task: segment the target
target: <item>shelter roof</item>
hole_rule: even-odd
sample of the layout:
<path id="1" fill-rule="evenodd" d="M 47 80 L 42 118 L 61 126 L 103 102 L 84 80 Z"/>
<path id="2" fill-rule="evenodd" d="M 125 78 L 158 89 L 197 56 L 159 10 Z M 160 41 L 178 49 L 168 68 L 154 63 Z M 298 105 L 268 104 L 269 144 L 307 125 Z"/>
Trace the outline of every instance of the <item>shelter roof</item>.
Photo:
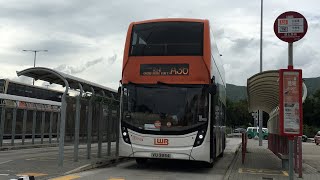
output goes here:
<path id="1" fill-rule="evenodd" d="M 96 93 L 101 93 L 102 91 L 106 94 L 111 94 L 112 97 L 117 91 L 113 89 L 94 83 L 74 76 L 60 72 L 59 71 L 44 67 L 33 67 L 20 71 L 18 71 L 17 74 L 18 76 L 22 76 L 21 75 L 33 78 L 36 80 L 41 80 L 46 81 L 52 84 L 58 84 L 64 86 L 65 86 L 65 82 L 62 80 L 65 79 L 69 84 L 69 88 L 76 90 L 79 89 L 79 82 L 82 86 L 84 92 L 92 92 L 91 87 L 95 92 Z"/>
<path id="2" fill-rule="evenodd" d="M 251 112 L 259 110 L 262 110 L 270 114 L 272 110 L 276 108 L 279 104 L 279 71 L 277 70 L 271 70 L 269 71 L 265 71 L 254 75 L 247 80 L 247 90 L 249 107 L 249 111 Z"/>

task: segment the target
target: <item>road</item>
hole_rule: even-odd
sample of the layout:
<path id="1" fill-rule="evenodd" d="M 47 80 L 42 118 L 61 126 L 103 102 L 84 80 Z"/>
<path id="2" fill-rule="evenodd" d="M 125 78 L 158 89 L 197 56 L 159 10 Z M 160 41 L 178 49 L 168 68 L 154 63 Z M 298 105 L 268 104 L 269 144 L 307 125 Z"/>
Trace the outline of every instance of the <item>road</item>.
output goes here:
<path id="1" fill-rule="evenodd" d="M 64 167 L 58 167 L 58 147 L 33 148 L 31 149 L 23 149 L 4 151 L 0 151 L 0 180 L 7 180 L 10 178 L 16 178 L 18 174 L 26 174 L 33 175 L 37 176 L 36 180 L 43 179 L 48 179 L 52 177 L 60 176 L 67 172 L 89 164 L 93 162 L 102 160 L 101 158 L 97 158 L 97 144 L 92 144 L 92 158 L 87 160 L 86 155 L 86 145 L 80 145 L 79 150 L 79 161 L 74 163 L 73 156 L 73 146 L 65 146 L 65 150 Z M 105 156 L 107 153 L 107 143 L 104 143 L 102 147 L 102 153 L 105 161 L 109 158 Z M 112 143 L 112 155 L 114 155 L 115 145 Z"/>
<path id="2" fill-rule="evenodd" d="M 303 163 L 307 164 L 309 165 L 315 169 L 319 172 L 320 172 L 320 146 L 315 144 L 315 143 L 308 142 L 308 143 L 303 142 L 302 146 L 303 158 Z"/>
<path id="3" fill-rule="evenodd" d="M 235 152 L 238 148 L 241 141 L 241 138 L 227 138 L 227 146 L 223 157 L 218 159 L 213 168 L 205 168 L 202 163 L 189 161 L 167 160 L 152 160 L 148 162 L 145 166 L 138 166 L 135 161 L 130 161 L 119 164 L 116 166 L 108 167 L 79 173 L 70 175 L 69 179 L 75 178 L 81 180 L 89 180 L 93 179 L 98 180 L 161 180 L 202 180 L 223 179 L 223 178 L 227 171 L 234 158 Z"/>

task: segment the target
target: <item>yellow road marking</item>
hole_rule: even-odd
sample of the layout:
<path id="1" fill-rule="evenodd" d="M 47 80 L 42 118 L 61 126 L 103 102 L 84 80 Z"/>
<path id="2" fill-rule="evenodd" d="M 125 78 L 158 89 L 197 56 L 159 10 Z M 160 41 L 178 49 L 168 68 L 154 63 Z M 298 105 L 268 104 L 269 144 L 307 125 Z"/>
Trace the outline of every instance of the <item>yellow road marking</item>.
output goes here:
<path id="1" fill-rule="evenodd" d="M 288 173 L 285 171 L 272 170 L 268 169 L 259 169 L 243 168 L 239 168 L 238 172 L 241 173 L 256 174 L 271 175 L 271 176 L 273 175 L 277 175 L 288 176 Z"/>
<path id="2" fill-rule="evenodd" d="M 19 176 L 32 176 L 36 177 L 45 176 L 49 174 L 40 173 L 26 172 L 27 173 L 21 173 L 16 175 Z"/>
<path id="3" fill-rule="evenodd" d="M 286 171 L 282 171 L 285 176 L 289 176 L 289 175 Z"/>
<path id="4" fill-rule="evenodd" d="M 123 178 L 110 178 L 107 180 L 126 180 Z"/>
<path id="5" fill-rule="evenodd" d="M 72 175 L 66 175 L 68 176 L 64 176 L 51 179 L 49 180 L 70 180 L 80 178 L 80 176 Z"/>

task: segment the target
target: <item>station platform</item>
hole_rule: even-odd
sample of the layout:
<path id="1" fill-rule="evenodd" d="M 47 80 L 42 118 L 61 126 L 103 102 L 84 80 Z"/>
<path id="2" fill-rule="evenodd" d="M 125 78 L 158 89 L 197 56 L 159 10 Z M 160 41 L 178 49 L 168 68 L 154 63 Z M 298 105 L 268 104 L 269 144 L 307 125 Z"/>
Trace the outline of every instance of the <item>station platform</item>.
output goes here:
<path id="1" fill-rule="evenodd" d="M 233 180 L 288 180 L 288 170 L 282 169 L 282 164 L 280 159 L 275 155 L 267 148 L 269 142 L 266 140 L 263 141 L 263 146 L 259 146 L 259 141 L 254 139 L 250 139 L 247 143 L 247 151 L 245 161 L 242 165 L 242 156 L 241 147 L 234 161 L 226 175 L 224 179 Z M 294 179 L 315 180 L 320 179 L 320 174 L 317 169 L 314 168 L 307 164 L 303 163 L 303 177 L 299 179 L 296 173 Z"/>

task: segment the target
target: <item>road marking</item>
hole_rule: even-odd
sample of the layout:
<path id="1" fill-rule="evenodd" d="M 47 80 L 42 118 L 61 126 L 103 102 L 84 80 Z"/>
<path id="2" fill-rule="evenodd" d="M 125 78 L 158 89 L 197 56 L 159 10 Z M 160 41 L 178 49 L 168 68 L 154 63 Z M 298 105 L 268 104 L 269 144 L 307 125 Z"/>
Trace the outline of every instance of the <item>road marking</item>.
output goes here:
<path id="1" fill-rule="evenodd" d="M 285 176 L 289 176 L 289 175 L 286 171 L 282 171 Z"/>
<path id="2" fill-rule="evenodd" d="M 0 176 L 9 176 L 9 174 L 0 174 Z"/>
<path id="3" fill-rule="evenodd" d="M 239 168 L 238 172 L 241 173 L 253 174 L 268 175 L 277 175 L 288 176 L 288 173 L 285 171 L 276 170 L 264 169 L 260 169 L 244 168 Z"/>
<path id="4" fill-rule="evenodd" d="M 107 180 L 126 180 L 123 178 L 110 178 Z"/>
<path id="5" fill-rule="evenodd" d="M 64 176 L 51 179 L 49 180 L 70 180 L 79 178 L 82 176 L 70 175 L 66 175 L 68 176 Z"/>
<path id="6" fill-rule="evenodd" d="M 9 161 L 0 162 L 0 164 L 4 164 L 12 161 L 14 160 L 7 160 Z"/>
<path id="7" fill-rule="evenodd" d="M 56 158 L 46 157 L 37 157 L 33 158 L 26 159 L 24 160 L 31 161 L 45 161 L 56 160 Z"/>
<path id="8" fill-rule="evenodd" d="M 45 176 L 49 174 L 40 173 L 26 172 L 27 173 L 21 173 L 16 175 L 19 176 L 32 176 L 36 177 Z"/>

